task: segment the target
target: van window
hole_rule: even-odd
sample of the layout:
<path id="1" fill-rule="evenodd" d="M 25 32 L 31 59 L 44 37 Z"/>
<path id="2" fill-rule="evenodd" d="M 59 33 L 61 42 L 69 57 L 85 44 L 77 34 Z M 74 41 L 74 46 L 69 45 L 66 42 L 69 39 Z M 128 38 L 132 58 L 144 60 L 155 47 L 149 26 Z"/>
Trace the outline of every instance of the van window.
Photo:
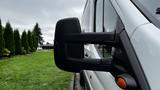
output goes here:
<path id="1" fill-rule="evenodd" d="M 115 31 L 117 22 L 117 18 L 118 18 L 116 13 L 109 0 L 104 0 L 104 31 L 107 32 L 111 32 Z"/>
<path id="2" fill-rule="evenodd" d="M 89 0 L 88 0 L 85 7 L 85 11 L 83 12 L 82 21 L 81 23 L 82 25 L 81 24 L 82 32 L 89 32 L 89 28 L 90 18 L 90 5 Z"/>
<path id="3" fill-rule="evenodd" d="M 118 16 L 115 10 L 109 0 L 104 0 L 104 27 L 103 25 L 104 29 L 104 32 L 114 32 L 116 29 L 117 24 Z M 110 56 L 111 54 L 112 47 L 105 45 L 103 45 L 103 57 L 106 58 Z"/>
<path id="4" fill-rule="evenodd" d="M 97 0 L 96 7 L 96 17 L 95 15 L 96 21 L 96 27 L 95 31 L 98 32 L 103 32 L 103 0 Z"/>
<path id="5" fill-rule="evenodd" d="M 95 15 L 96 19 L 95 21 L 96 25 L 96 32 L 114 32 L 116 28 L 118 19 L 118 16 L 110 1 L 111 0 L 97 0 L 96 9 L 96 17 Z M 96 45 L 97 48 L 99 53 L 101 53 L 99 54 L 105 58 L 109 57 L 111 55 L 111 51 L 112 47 L 105 45 Z"/>

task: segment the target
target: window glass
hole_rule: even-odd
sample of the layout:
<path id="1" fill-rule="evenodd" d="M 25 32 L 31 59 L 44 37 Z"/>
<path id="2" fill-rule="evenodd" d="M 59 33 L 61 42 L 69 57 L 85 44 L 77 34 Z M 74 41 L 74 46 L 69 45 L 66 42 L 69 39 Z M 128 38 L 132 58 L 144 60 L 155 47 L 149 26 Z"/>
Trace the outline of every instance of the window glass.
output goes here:
<path id="1" fill-rule="evenodd" d="M 96 5 L 96 9 L 95 20 L 96 18 L 95 22 L 96 26 L 95 24 L 95 32 L 103 32 L 103 0 L 97 0 Z M 102 55 L 103 51 L 103 45 L 102 45 L 96 44 L 98 45 L 94 45 L 96 46 L 99 53 L 99 55 L 103 56 Z"/>
<path id="2" fill-rule="evenodd" d="M 96 21 L 96 27 L 95 31 L 98 32 L 103 32 L 103 0 L 97 0 L 96 9 L 96 17 L 95 15 Z"/>
<path id="3" fill-rule="evenodd" d="M 104 26 L 105 32 L 111 32 L 115 30 L 117 22 L 117 14 L 111 4 L 109 0 L 105 0 L 104 3 L 105 1 L 104 8 Z"/>
<path id="4" fill-rule="evenodd" d="M 105 32 L 103 31 L 107 32 L 111 32 L 115 31 L 117 23 L 118 16 L 111 4 L 109 0 L 97 0 L 96 9 L 96 32 Z M 110 55 L 111 57 L 111 51 L 112 47 L 111 46 L 103 45 L 96 45 L 99 52 L 101 56 L 103 56 L 105 58 L 109 57 Z"/>
<path id="5" fill-rule="evenodd" d="M 118 17 L 118 16 L 115 10 L 109 0 L 104 0 L 104 31 L 107 32 L 112 32 L 116 30 L 117 23 Z M 111 56 L 112 47 L 107 45 L 103 45 L 103 57 L 106 58 L 110 56 Z"/>
<path id="6" fill-rule="evenodd" d="M 82 27 L 82 32 L 88 32 L 89 30 L 90 17 L 89 19 L 90 15 L 90 5 L 88 0 L 87 2 L 84 13 L 82 17 L 82 24 L 81 29 Z"/>

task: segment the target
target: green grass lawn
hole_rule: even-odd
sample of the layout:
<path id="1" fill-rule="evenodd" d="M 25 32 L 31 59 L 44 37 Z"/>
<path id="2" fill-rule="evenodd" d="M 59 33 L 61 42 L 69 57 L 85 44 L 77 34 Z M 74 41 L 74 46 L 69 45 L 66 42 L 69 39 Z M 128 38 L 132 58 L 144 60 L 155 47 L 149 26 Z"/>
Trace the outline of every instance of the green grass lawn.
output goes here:
<path id="1" fill-rule="evenodd" d="M 72 75 L 71 73 L 65 72 L 58 69 L 55 65 L 53 59 L 53 51 L 37 51 L 37 52 L 23 56 L 16 56 L 11 58 L 7 58 L 3 60 L 0 60 L 0 90 L 69 90 L 69 86 Z"/>

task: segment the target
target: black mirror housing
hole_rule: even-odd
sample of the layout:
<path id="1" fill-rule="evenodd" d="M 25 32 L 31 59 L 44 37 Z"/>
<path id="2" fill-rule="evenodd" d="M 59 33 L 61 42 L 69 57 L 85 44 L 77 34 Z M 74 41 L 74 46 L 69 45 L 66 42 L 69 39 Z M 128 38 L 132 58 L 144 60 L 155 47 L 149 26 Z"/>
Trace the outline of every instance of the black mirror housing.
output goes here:
<path id="1" fill-rule="evenodd" d="M 80 24 L 78 18 L 67 18 L 65 19 L 59 20 L 56 25 L 55 37 L 54 44 L 54 52 L 55 62 L 58 67 L 63 70 L 73 72 L 79 72 L 82 70 L 89 70 L 106 71 L 110 71 L 112 67 L 112 58 L 104 59 L 88 59 L 84 58 L 84 44 L 105 44 L 113 46 L 116 44 L 114 42 L 115 38 L 114 33 L 82 33 L 81 30 Z"/>
<path id="2" fill-rule="evenodd" d="M 63 19 L 57 22 L 55 34 L 55 40 L 54 45 L 55 49 L 54 50 L 55 62 L 58 67 L 64 70 L 71 71 L 79 71 L 77 66 L 77 68 L 76 69 L 75 64 L 74 62 L 70 62 L 67 60 L 66 60 L 69 55 L 69 57 L 78 58 L 83 58 L 84 52 L 84 48 L 83 44 L 66 44 L 65 41 L 66 41 L 65 38 L 65 34 L 77 34 L 81 33 L 81 29 L 80 27 L 79 20 L 76 18 L 66 18 L 68 19 Z"/>

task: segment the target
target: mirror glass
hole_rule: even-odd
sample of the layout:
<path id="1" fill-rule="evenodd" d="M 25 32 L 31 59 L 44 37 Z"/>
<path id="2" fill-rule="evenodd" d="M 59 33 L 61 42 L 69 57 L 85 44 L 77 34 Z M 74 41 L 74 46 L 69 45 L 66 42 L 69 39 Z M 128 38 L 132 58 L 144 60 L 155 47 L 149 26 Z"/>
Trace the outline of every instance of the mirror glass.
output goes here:
<path id="1" fill-rule="evenodd" d="M 101 58 L 105 59 L 111 57 L 111 53 L 112 47 L 104 44 L 87 44 L 85 45 L 84 46 L 84 52 L 85 50 L 84 56 L 88 58 L 97 59 L 98 59 L 97 56 L 98 55 L 99 58 Z M 96 55 L 95 55 L 96 52 L 98 54 Z"/>

